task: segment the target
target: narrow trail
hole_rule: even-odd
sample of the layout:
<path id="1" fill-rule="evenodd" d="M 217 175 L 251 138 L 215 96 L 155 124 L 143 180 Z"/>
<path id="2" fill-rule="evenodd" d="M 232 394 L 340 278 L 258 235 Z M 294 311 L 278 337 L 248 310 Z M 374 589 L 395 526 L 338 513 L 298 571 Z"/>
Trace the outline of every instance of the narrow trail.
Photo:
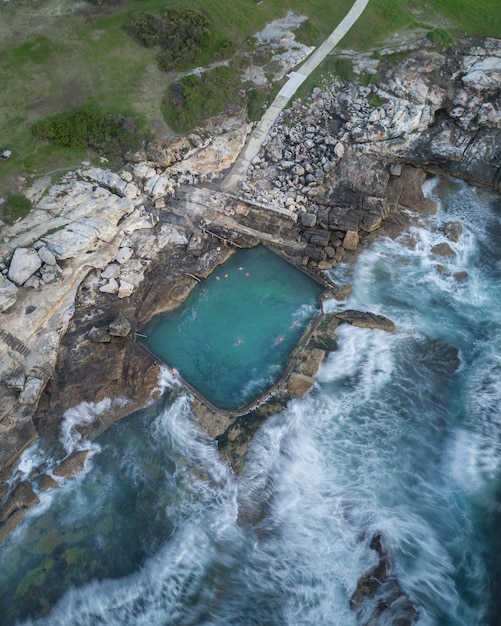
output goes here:
<path id="1" fill-rule="evenodd" d="M 222 189 L 229 192 L 236 192 L 240 182 L 243 178 L 252 160 L 256 156 L 268 133 L 278 116 L 299 87 L 318 66 L 346 34 L 361 15 L 370 0 L 356 0 L 349 12 L 327 39 L 313 52 L 298 70 L 290 73 L 288 81 L 282 88 L 249 137 L 242 151 L 221 185 Z"/>

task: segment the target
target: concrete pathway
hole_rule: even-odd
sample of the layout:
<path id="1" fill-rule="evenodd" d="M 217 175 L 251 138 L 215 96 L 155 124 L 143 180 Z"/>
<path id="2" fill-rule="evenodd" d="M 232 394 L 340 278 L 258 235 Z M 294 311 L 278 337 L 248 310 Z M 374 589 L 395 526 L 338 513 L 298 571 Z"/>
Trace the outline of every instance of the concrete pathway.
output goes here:
<path id="1" fill-rule="evenodd" d="M 288 81 L 282 88 L 249 137 L 242 151 L 221 185 L 222 189 L 231 192 L 237 192 L 240 181 L 244 178 L 252 159 L 256 156 L 268 133 L 280 113 L 299 87 L 310 74 L 325 58 L 346 34 L 360 16 L 370 0 L 356 0 L 349 12 L 333 32 L 308 58 L 298 70 L 290 73 Z"/>

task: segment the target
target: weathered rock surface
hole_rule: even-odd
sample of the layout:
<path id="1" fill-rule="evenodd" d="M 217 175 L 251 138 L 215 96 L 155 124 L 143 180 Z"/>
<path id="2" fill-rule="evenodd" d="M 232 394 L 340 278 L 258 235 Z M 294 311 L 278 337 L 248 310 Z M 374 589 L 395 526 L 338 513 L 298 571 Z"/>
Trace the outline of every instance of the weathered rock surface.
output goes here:
<path id="1" fill-rule="evenodd" d="M 301 398 L 305 396 L 312 388 L 315 382 L 314 378 L 306 375 L 294 372 L 290 375 L 288 387 L 291 397 L 296 398 Z"/>
<path id="2" fill-rule="evenodd" d="M 80 472 L 84 467 L 90 450 L 82 450 L 73 453 L 59 465 L 53 469 L 53 474 L 58 477 L 70 478 Z"/>
<path id="3" fill-rule="evenodd" d="M 10 263 L 8 274 L 8 279 L 18 285 L 22 285 L 42 266 L 42 261 L 34 248 L 28 247 L 30 248 L 17 248 L 14 253 Z"/>
<path id="4" fill-rule="evenodd" d="M 390 320 L 384 316 L 371 313 L 353 310 L 347 310 L 336 314 L 335 317 L 340 320 L 348 323 L 356 327 L 383 330 L 387 332 L 394 332 L 396 328 L 395 324 Z"/>
<path id="5" fill-rule="evenodd" d="M 12 307 L 16 301 L 17 295 L 18 290 L 15 284 L 0 274 L 0 314 Z"/>

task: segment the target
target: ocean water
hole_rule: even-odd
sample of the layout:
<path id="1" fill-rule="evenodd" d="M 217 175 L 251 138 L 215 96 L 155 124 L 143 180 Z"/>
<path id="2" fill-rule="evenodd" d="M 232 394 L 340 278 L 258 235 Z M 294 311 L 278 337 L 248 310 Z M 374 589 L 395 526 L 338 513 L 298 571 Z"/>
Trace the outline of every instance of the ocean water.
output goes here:
<path id="1" fill-rule="evenodd" d="M 440 199 L 438 215 L 426 218 L 397 240 L 380 239 L 364 252 L 354 268 L 340 266 L 331 274 L 335 280 L 352 282 L 354 292 L 345 306 L 386 315 L 398 325 L 395 333 L 341 326 L 338 349 L 330 354 L 311 393 L 268 420 L 254 438 L 243 474 L 237 478 L 219 458 L 215 444 L 199 431 L 190 410 L 189 398 L 166 372 L 164 382 L 166 393 L 160 403 L 118 422 L 94 443 L 88 470 L 57 490 L 41 494 L 42 501 L 0 550 L 0 623 L 45 625 L 254 626 L 359 626 L 367 623 L 379 600 L 386 598 L 384 587 L 356 614 L 349 606 L 359 578 L 377 564 L 377 554 L 370 546 L 372 537 L 379 533 L 399 587 L 416 608 L 419 626 L 495 626 L 500 623 L 501 433 L 501 198 L 455 181 L 437 179 L 427 183 L 427 194 Z M 464 228 L 453 257 L 436 258 L 431 247 L 447 240 L 440 229 L 448 221 L 460 221 Z M 42 463 L 41 441 L 25 453 L 20 467 L 27 475 Z M 377 622 L 380 626 L 402 624 L 402 603 L 396 602 Z M 86 442 L 71 435 L 78 411 L 68 418 L 64 436 L 67 447 L 85 447 Z M 81 419 L 99 406 L 80 406 Z"/>

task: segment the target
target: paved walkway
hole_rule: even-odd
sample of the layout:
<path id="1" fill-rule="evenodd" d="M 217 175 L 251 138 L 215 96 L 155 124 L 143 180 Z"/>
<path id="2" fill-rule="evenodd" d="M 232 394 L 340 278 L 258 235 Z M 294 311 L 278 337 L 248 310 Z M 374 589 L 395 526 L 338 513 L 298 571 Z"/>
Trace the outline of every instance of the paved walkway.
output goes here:
<path id="1" fill-rule="evenodd" d="M 325 58 L 345 35 L 360 16 L 370 0 L 356 0 L 349 12 L 327 39 L 313 52 L 298 70 L 290 73 L 288 81 L 282 88 L 251 134 L 239 156 L 221 185 L 222 189 L 234 192 L 238 190 L 239 183 L 243 179 L 252 160 L 256 156 L 268 133 L 280 113 L 299 87 L 309 75 Z"/>

